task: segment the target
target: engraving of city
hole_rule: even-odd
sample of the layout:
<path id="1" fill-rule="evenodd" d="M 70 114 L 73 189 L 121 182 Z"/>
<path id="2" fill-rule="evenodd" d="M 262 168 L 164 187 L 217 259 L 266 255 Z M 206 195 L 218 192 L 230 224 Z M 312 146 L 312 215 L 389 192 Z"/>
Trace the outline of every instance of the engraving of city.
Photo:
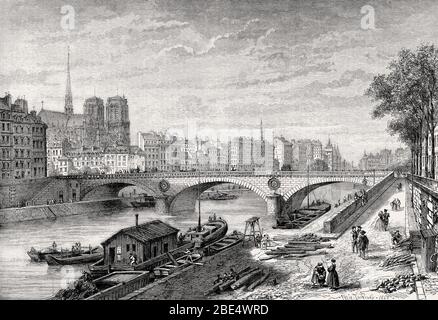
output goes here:
<path id="1" fill-rule="evenodd" d="M 267 300 L 438 300 L 438 29 L 438 2 L 433 0 L 252 0 L 88 0 L 1 0 L 2 23 L 0 30 L 0 225 L 0 300 L 95 300 L 174 300 L 166 315 L 197 317 L 218 314 L 268 315 L 273 309 Z M 183 300 L 217 304 L 212 308 L 184 304 Z"/>

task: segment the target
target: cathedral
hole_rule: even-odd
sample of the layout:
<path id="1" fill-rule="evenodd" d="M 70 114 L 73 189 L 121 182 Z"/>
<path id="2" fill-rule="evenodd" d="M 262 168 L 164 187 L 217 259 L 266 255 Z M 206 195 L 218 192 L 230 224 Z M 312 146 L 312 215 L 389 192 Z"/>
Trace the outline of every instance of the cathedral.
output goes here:
<path id="1" fill-rule="evenodd" d="M 48 125 L 47 134 L 47 147 L 63 146 L 63 149 L 89 149 L 97 147 L 103 150 L 113 147 L 129 147 L 130 143 L 130 132 L 129 109 L 127 99 L 123 96 L 116 96 L 108 98 L 105 106 L 103 99 L 95 96 L 86 99 L 83 106 L 83 114 L 75 114 L 73 106 L 73 98 L 71 86 L 70 65 L 70 51 L 68 51 L 67 64 L 67 74 L 64 112 L 53 111 L 42 108 L 38 115 L 44 123 Z"/>

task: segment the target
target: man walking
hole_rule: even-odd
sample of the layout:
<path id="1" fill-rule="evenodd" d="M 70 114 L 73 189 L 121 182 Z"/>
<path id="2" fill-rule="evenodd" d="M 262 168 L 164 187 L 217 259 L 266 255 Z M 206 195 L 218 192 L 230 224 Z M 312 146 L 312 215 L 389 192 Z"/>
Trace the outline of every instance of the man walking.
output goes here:
<path id="1" fill-rule="evenodd" d="M 359 235 L 358 240 L 359 256 L 364 259 L 366 259 L 366 252 L 368 248 L 369 241 L 366 235 L 364 234 L 367 233 L 363 230 L 362 230 Z"/>
<path id="2" fill-rule="evenodd" d="M 352 226 L 352 232 L 351 230 L 352 240 L 352 251 L 353 253 L 358 252 L 357 240 L 358 238 L 358 233 L 355 226 Z"/>

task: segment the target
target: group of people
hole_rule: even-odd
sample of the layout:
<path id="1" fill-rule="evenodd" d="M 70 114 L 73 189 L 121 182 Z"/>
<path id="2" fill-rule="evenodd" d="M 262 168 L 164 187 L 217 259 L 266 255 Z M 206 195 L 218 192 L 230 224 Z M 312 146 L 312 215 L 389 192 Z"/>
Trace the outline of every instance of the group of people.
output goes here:
<path id="1" fill-rule="evenodd" d="M 80 242 L 76 242 L 72 247 L 72 252 L 81 252 L 81 244 Z M 53 244 L 52 245 L 53 247 Z"/>
<path id="2" fill-rule="evenodd" d="M 400 199 L 396 198 L 394 198 L 394 200 L 390 203 L 391 205 L 392 210 L 397 211 L 401 209 L 401 203 Z"/>
<path id="3" fill-rule="evenodd" d="M 375 226 L 376 230 L 381 231 L 386 231 L 388 228 L 389 223 L 389 219 L 390 215 L 388 210 L 387 209 L 383 209 L 385 210 L 379 212 Z"/>
<path id="4" fill-rule="evenodd" d="M 323 287 L 328 286 L 330 289 L 335 290 L 339 288 L 339 278 L 338 274 L 336 270 L 336 260 L 331 258 L 331 264 L 327 268 L 327 272 L 322 262 L 319 262 L 314 268 L 312 276 L 311 281 L 314 286 L 318 286 Z"/>
<path id="5" fill-rule="evenodd" d="M 263 237 L 260 233 L 257 233 L 256 237 L 255 235 L 255 246 L 266 250 L 271 244 L 271 240 L 268 234 L 264 234 Z"/>
<path id="6" fill-rule="evenodd" d="M 222 275 L 218 274 L 213 284 L 221 284 L 231 280 L 238 280 L 239 275 L 238 274 L 233 268 L 230 268 L 230 272 L 226 272 Z"/>
<path id="7" fill-rule="evenodd" d="M 358 192 L 355 192 L 354 195 L 354 200 L 360 202 L 361 206 L 364 206 L 368 201 L 368 196 L 365 190 L 366 189 L 362 189 Z"/>
<path id="8" fill-rule="evenodd" d="M 361 205 L 362 206 L 366 204 L 368 200 L 368 196 L 365 189 L 361 189 L 360 191 L 356 192 L 353 194 L 349 194 L 345 196 L 344 196 L 342 204 L 343 203 L 345 203 L 353 199 L 355 200 L 353 201 L 359 201 Z M 334 207 L 338 207 L 341 205 L 341 200 L 339 199 L 337 203 L 334 204 Z"/>
<path id="9" fill-rule="evenodd" d="M 359 257 L 366 259 L 366 254 L 368 249 L 369 241 L 369 240 L 364 229 L 363 231 L 361 226 L 352 226 L 351 237 L 352 235 L 352 252 L 355 253 L 359 253 Z"/>

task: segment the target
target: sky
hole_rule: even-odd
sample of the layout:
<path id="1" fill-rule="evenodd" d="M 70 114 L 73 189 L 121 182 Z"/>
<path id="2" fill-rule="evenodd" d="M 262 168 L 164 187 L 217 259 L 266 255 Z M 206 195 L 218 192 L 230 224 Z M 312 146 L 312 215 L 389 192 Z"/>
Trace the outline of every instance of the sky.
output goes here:
<path id="1" fill-rule="evenodd" d="M 43 0 L 0 0 L 2 23 L 0 27 L 0 90 L 11 93 L 13 97 L 24 96 L 38 112 L 43 100 L 45 109 L 62 111 L 64 107 L 67 49 L 70 45 L 74 113 L 82 113 L 84 100 L 95 94 L 105 100 L 117 94 L 126 96 L 130 109 L 131 139 L 134 144 L 137 131 L 160 130 L 178 131 L 195 130 L 201 135 L 214 137 L 257 131 L 261 120 L 270 135 L 283 135 L 288 138 L 315 138 L 326 144 L 328 137 L 337 143 L 344 157 L 357 163 L 365 150 L 371 151 L 402 146 L 397 138 L 389 135 L 386 129 L 387 119 L 374 120 L 370 114 L 374 104 L 364 93 L 375 75 L 386 72 L 388 64 L 402 48 L 414 48 L 423 43 L 436 43 L 438 36 L 438 2 L 415 0 L 388 1 L 326 0 L 283 1 L 279 0 L 197 0 L 132 1 L 94 0 L 73 1 Z M 374 26 L 370 19 L 370 7 L 363 6 L 370 6 L 374 13 Z"/>

